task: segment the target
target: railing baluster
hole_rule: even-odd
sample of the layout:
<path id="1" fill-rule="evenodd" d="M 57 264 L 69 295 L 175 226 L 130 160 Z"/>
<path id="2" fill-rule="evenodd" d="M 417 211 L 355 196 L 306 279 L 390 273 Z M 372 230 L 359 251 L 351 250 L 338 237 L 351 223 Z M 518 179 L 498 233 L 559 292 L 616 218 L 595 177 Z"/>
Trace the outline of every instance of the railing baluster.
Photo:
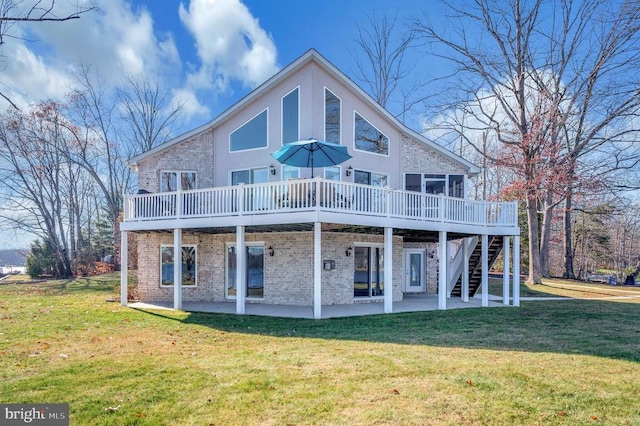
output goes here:
<path id="1" fill-rule="evenodd" d="M 125 221 L 156 220 L 176 218 L 228 216 L 236 215 L 275 213 L 311 209 L 324 209 L 339 212 L 350 212 L 357 214 L 431 221 L 448 222 L 485 226 L 518 226 L 518 202 L 503 202 L 479 201 L 401 190 L 315 178 L 290 180 L 286 182 L 252 184 L 165 193 L 128 195 L 124 197 L 124 209 Z"/>

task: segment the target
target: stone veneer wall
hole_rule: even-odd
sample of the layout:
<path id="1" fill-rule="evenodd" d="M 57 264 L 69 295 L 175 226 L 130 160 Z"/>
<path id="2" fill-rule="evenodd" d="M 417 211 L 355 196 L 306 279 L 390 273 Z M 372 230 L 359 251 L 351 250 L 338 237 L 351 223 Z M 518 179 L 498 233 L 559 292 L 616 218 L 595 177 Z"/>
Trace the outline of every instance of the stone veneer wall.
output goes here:
<path id="1" fill-rule="evenodd" d="M 466 171 L 463 166 L 454 162 L 430 148 L 424 143 L 415 141 L 404 136 L 401 147 L 401 168 L 403 172 L 414 173 L 433 173 L 464 174 Z"/>
<path id="2" fill-rule="evenodd" d="M 159 188 L 160 172 L 164 170 L 185 170 L 197 172 L 197 188 L 204 188 L 213 187 L 214 168 L 213 147 L 214 142 L 213 131 L 209 131 L 176 145 L 161 153 L 146 159 L 138 165 L 138 188 L 153 192 L 158 192 Z"/>
<path id="3" fill-rule="evenodd" d="M 263 242 L 265 247 L 264 268 L 264 298 L 259 303 L 274 304 L 312 306 L 313 302 L 313 232 L 308 232 L 246 234 L 245 242 Z M 197 246 L 197 285 L 193 287 L 183 287 L 183 301 L 225 301 L 225 256 L 228 242 L 235 244 L 235 234 L 216 235 L 206 234 L 195 234 L 183 231 L 183 244 L 193 244 Z M 357 243 L 383 243 L 383 236 L 323 232 L 322 260 L 334 260 L 336 269 L 322 270 L 322 303 L 326 305 L 356 303 L 375 299 L 353 299 L 353 257 L 346 257 L 346 248 Z M 160 245 L 173 243 L 173 234 L 140 233 L 138 248 L 138 292 L 144 302 L 165 302 L 173 300 L 173 286 L 160 286 Z M 402 237 L 394 237 L 393 268 L 393 301 L 403 300 Z M 268 246 L 273 246 L 275 252 L 273 257 L 268 254 Z"/>

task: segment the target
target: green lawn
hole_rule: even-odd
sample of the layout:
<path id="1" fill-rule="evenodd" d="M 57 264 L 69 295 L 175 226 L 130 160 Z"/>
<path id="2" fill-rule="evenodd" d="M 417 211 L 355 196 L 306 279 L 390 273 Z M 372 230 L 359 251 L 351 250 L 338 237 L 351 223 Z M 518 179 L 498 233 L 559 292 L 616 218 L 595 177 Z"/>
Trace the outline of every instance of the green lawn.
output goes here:
<path id="1" fill-rule="evenodd" d="M 345 425 L 396 424 L 421 425 L 591 424 L 640 425 L 640 304 L 629 300 L 604 301 L 596 300 L 524 301 L 521 308 L 468 309 L 323 320 L 306 320 L 165 311 L 145 312 L 124 308 L 108 299 L 118 298 L 115 276 L 38 284 L 0 284 L 0 402 L 24 403 L 69 402 L 72 425 L 150 425 L 267 424 L 272 425 L 330 424 Z M 523 283 L 523 293 L 563 294 L 571 283 L 549 282 L 529 290 Z M 595 287 L 586 293 L 607 293 L 616 288 Z"/>

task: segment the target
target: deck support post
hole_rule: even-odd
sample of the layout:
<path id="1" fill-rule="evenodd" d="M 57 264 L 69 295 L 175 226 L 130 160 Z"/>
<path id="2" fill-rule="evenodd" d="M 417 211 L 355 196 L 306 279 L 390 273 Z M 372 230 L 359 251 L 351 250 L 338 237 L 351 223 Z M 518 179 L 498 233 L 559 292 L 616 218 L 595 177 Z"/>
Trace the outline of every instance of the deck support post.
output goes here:
<path id="1" fill-rule="evenodd" d="M 481 303 L 482 307 L 489 307 L 489 295 L 488 264 L 488 235 L 484 234 L 481 237 L 481 276 L 482 296 Z"/>
<path id="2" fill-rule="evenodd" d="M 393 227 L 385 227 L 384 230 L 384 300 L 384 313 L 393 313 L 393 233 Z"/>
<path id="3" fill-rule="evenodd" d="M 510 243 L 510 236 L 504 236 L 503 239 L 503 303 L 505 305 L 509 305 L 510 301 Z"/>
<path id="4" fill-rule="evenodd" d="M 125 231 L 121 231 L 120 263 L 121 267 L 120 276 L 121 287 L 120 292 L 120 301 L 122 306 L 127 306 L 128 298 L 128 233 Z"/>
<path id="5" fill-rule="evenodd" d="M 173 234 L 173 271 L 174 301 L 173 306 L 177 311 L 182 309 L 182 233 L 182 228 L 175 228 Z"/>
<path id="6" fill-rule="evenodd" d="M 447 242 L 447 231 L 439 231 L 439 235 L 438 256 L 439 260 L 438 265 L 438 309 L 442 310 L 446 310 L 447 288 L 447 275 L 448 265 Z"/>
<path id="7" fill-rule="evenodd" d="M 246 282 L 246 257 L 245 234 L 245 226 L 239 224 L 236 228 L 236 314 L 240 315 L 245 314 L 245 304 L 247 283 Z"/>
<path id="8" fill-rule="evenodd" d="M 461 296 L 462 302 L 468 302 L 469 300 L 469 245 L 472 239 L 470 238 L 464 238 L 463 241 L 462 251 L 463 261 L 463 267 L 461 281 L 462 279 L 461 292 Z"/>
<path id="9" fill-rule="evenodd" d="M 313 296 L 313 311 L 314 319 L 322 319 L 322 309 L 321 305 L 322 301 L 321 287 L 322 277 L 321 278 L 322 270 L 322 256 L 321 249 L 322 245 L 321 222 L 314 222 L 314 247 L 313 286 L 314 293 Z"/>
<path id="10" fill-rule="evenodd" d="M 513 243 L 513 306 L 520 307 L 520 235 L 515 235 Z"/>

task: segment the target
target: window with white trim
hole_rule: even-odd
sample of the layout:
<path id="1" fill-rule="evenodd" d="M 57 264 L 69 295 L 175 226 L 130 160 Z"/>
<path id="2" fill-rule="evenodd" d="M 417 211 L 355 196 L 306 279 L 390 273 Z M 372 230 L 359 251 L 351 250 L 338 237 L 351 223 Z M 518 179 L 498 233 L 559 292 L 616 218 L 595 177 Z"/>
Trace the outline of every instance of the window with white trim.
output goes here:
<path id="1" fill-rule="evenodd" d="M 295 166 L 283 165 L 281 175 L 282 179 L 280 180 L 285 181 L 292 179 L 295 179 L 299 178 L 299 168 Z"/>
<path id="2" fill-rule="evenodd" d="M 269 170 L 267 167 L 257 168 L 241 170 L 231 171 L 231 185 L 237 185 L 241 183 L 247 184 L 264 183 L 269 181 Z"/>
<path id="3" fill-rule="evenodd" d="M 464 175 L 448 175 L 448 195 L 452 197 L 463 198 L 465 197 L 464 182 Z"/>
<path id="4" fill-rule="evenodd" d="M 182 286 L 188 287 L 197 285 L 197 245 L 183 245 L 181 254 L 182 268 Z M 161 269 L 160 274 L 161 286 L 173 286 L 174 282 L 174 268 L 175 262 L 174 249 L 174 245 L 161 245 L 160 250 L 160 260 Z"/>
<path id="5" fill-rule="evenodd" d="M 422 192 L 428 194 L 445 194 L 452 197 L 465 198 L 464 175 L 456 174 L 432 174 L 410 173 L 405 173 L 405 189 L 411 191 Z"/>
<path id="6" fill-rule="evenodd" d="M 234 152 L 262 148 L 266 148 L 268 145 L 268 109 L 265 109 L 238 128 L 229 134 L 229 140 L 230 152 Z"/>
<path id="7" fill-rule="evenodd" d="M 378 173 L 356 169 L 354 172 L 354 183 L 369 185 L 380 187 L 388 186 L 388 175 L 386 174 Z"/>
<path id="8" fill-rule="evenodd" d="M 197 189 L 197 176 L 196 172 L 192 171 L 166 170 L 160 171 L 160 192 L 186 191 L 186 190 Z"/>
<path id="9" fill-rule="evenodd" d="M 356 169 L 354 172 L 354 183 L 374 186 L 377 187 L 387 187 L 389 184 L 389 179 L 387 174 L 378 173 Z M 364 206 L 372 212 L 380 213 L 385 211 L 386 207 L 386 196 L 379 191 L 371 191 L 371 196 L 361 201 L 361 206 Z"/>
<path id="10" fill-rule="evenodd" d="M 341 100 L 333 93 L 329 89 L 325 88 L 325 141 L 334 143 L 341 144 Z"/>
<path id="11" fill-rule="evenodd" d="M 329 166 L 324 168 L 324 175 L 325 179 L 329 180 L 340 181 L 341 179 L 341 167 L 337 166 Z"/>
<path id="12" fill-rule="evenodd" d="M 389 138 L 380 131 L 359 114 L 354 111 L 354 145 L 356 150 L 363 151 L 376 154 L 387 155 L 389 154 Z"/>
<path id="13" fill-rule="evenodd" d="M 299 140 L 299 89 L 296 88 L 282 98 L 282 105 L 281 109 L 282 113 L 282 145 Z"/>
<path id="14" fill-rule="evenodd" d="M 246 271 L 245 269 L 246 284 L 245 293 L 247 298 L 263 299 L 264 295 L 264 243 L 251 242 L 246 244 Z M 236 275 L 237 269 L 236 245 L 228 242 L 226 256 L 226 296 L 234 299 L 237 295 Z"/>
<path id="15" fill-rule="evenodd" d="M 354 247 L 354 297 L 375 297 L 384 296 L 384 249 L 382 245 L 356 245 Z"/>

